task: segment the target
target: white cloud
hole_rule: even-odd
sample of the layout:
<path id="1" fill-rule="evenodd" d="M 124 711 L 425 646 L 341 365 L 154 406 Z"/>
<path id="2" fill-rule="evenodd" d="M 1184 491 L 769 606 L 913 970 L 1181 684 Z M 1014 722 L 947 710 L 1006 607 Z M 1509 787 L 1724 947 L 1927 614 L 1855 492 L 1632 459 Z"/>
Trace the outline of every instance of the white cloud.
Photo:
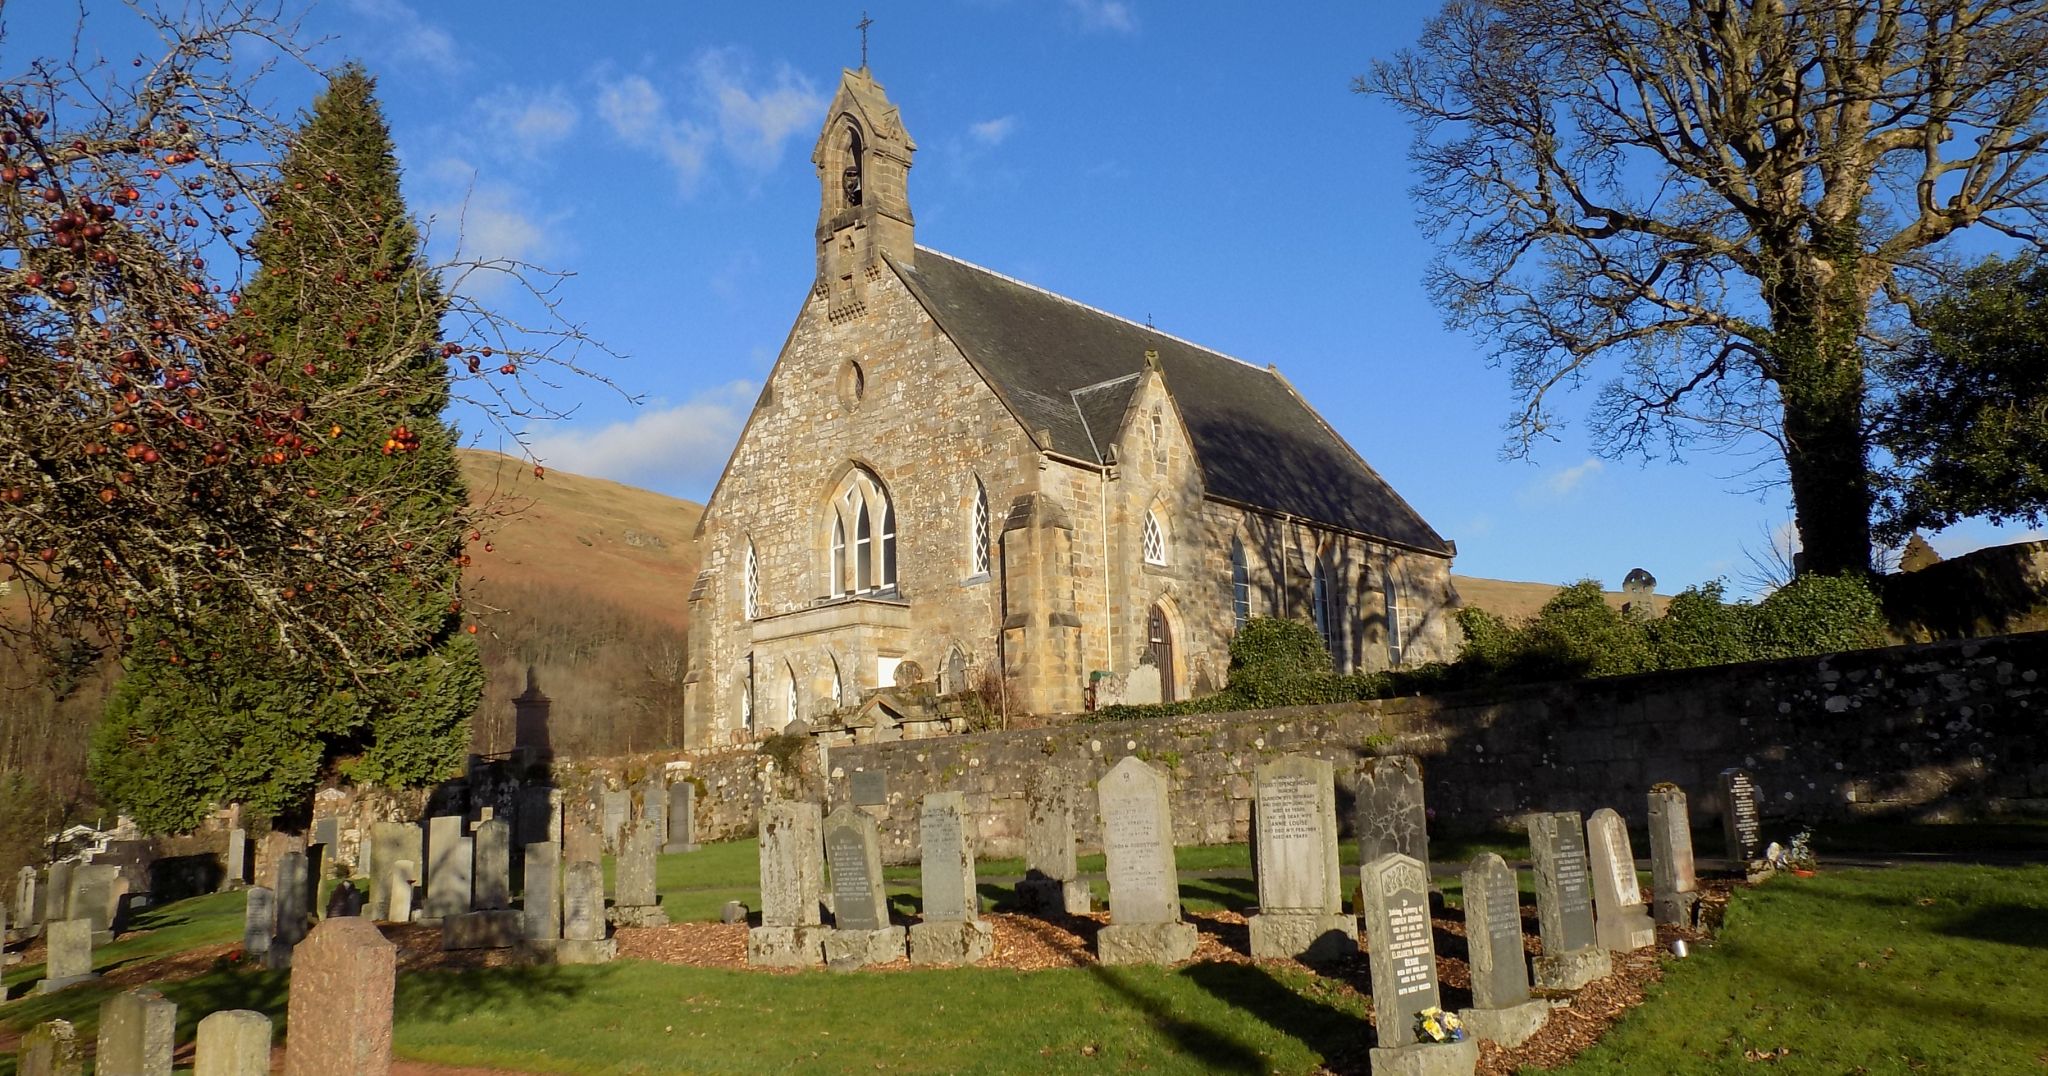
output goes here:
<path id="1" fill-rule="evenodd" d="M 533 263 L 544 259 L 559 248 L 554 226 L 567 214 L 546 215 L 534 208 L 530 195 L 515 185 L 495 180 L 480 180 L 475 165 L 459 157 L 440 157 L 429 163 L 425 171 L 445 197 L 427 206 L 430 245 L 440 260 L 468 265 L 500 262 L 498 269 L 482 268 L 463 273 L 459 268 L 451 286 L 472 298 L 488 295 L 511 283 L 505 271 L 513 263 Z"/>
<path id="2" fill-rule="evenodd" d="M 1077 15 L 1084 30 L 1123 33 L 1134 33 L 1138 25 L 1137 15 L 1127 0 L 1067 0 L 1067 7 Z"/>
<path id="3" fill-rule="evenodd" d="M 683 404 L 647 409 L 626 420 L 589 430 L 565 429 L 532 438 L 533 455 L 551 467 L 574 473 L 639 484 L 709 483 L 720 472 L 758 395 L 759 385 L 746 381 L 737 381 L 702 392 Z"/>
<path id="4" fill-rule="evenodd" d="M 629 75 L 600 83 L 597 111 L 617 136 L 630 145 L 659 154 L 674 171 L 678 183 L 686 192 L 693 189 L 705 166 L 706 154 L 711 138 L 709 130 L 672 116 L 666 98 L 645 76 Z"/>
<path id="5" fill-rule="evenodd" d="M 580 111 L 561 88 L 553 87 L 530 91 L 507 87 L 479 99 L 476 106 L 487 143 L 505 155 L 523 158 L 535 157 L 552 148 L 573 133 L 580 118 Z"/>
<path id="6" fill-rule="evenodd" d="M 784 143 L 793 135 L 813 128 L 828 101 L 810 82 L 785 63 L 777 64 L 772 83 L 749 89 L 746 66 L 734 50 L 714 50 L 701 55 L 696 65 L 701 91 L 715 103 L 720 131 L 726 148 L 740 162 L 758 170 L 769 171 L 779 162 Z"/>
<path id="7" fill-rule="evenodd" d="M 1597 458 L 1589 457 L 1577 464 L 1556 473 L 1544 477 L 1521 490 L 1520 499 L 1523 503 L 1539 503 L 1559 500 L 1566 497 L 1604 470 L 1604 463 Z"/>
<path id="8" fill-rule="evenodd" d="M 1015 124 L 1014 116 L 1006 115 L 1000 117 L 971 124 L 969 128 L 970 135 L 977 141 L 988 146 L 1000 145 L 1013 131 Z"/>
<path id="9" fill-rule="evenodd" d="M 359 16 L 385 25 L 365 36 L 378 44 L 386 55 L 398 61 L 421 63 L 446 74 L 461 70 L 467 63 L 459 56 L 453 35 L 428 21 L 415 8 L 401 0 L 347 0 L 347 7 Z"/>

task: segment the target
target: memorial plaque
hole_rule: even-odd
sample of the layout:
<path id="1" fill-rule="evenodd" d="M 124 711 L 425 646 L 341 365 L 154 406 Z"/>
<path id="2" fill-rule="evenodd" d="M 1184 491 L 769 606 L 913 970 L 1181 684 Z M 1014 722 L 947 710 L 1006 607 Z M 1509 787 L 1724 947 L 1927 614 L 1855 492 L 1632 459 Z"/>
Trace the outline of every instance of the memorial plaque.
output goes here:
<path id="1" fill-rule="evenodd" d="M 1133 755 L 1124 759 L 1103 776 L 1097 788 L 1110 892 L 1111 917 L 1114 924 L 1179 923 L 1181 913 L 1168 802 L 1167 778 Z"/>
<path id="2" fill-rule="evenodd" d="M 1575 811 L 1532 814 L 1528 823 L 1535 871 L 1540 931 L 1546 954 L 1558 954 L 1594 945 L 1596 937 L 1585 837 L 1580 817 Z"/>
<path id="3" fill-rule="evenodd" d="M 825 847 L 834 903 L 835 926 L 840 930 L 875 931 L 888 926 L 888 912 L 881 871 L 878 835 L 872 818 L 847 808 L 841 808 L 825 818 Z"/>
<path id="4" fill-rule="evenodd" d="M 887 804 L 886 776 L 880 771 L 857 770 L 852 773 L 850 779 L 853 803 L 857 806 L 883 806 Z"/>
<path id="5" fill-rule="evenodd" d="M 1375 1028 L 1381 1048 L 1412 1044 L 1417 1015 L 1425 1009 L 1440 1007 L 1427 879 L 1418 860 L 1393 853 L 1361 868 L 1364 910 L 1371 947 L 1370 966 Z"/>
<path id="6" fill-rule="evenodd" d="M 339 819 L 330 816 L 316 820 L 313 829 L 313 843 L 328 846 L 332 848 L 339 844 Z"/>
<path id="7" fill-rule="evenodd" d="M 1751 774 L 1741 768 L 1732 768 L 1721 772 L 1724 829 L 1728 856 L 1738 870 L 1760 857 L 1762 849 L 1759 793 Z"/>
<path id="8" fill-rule="evenodd" d="M 603 941 L 607 932 L 602 869 L 599 864 L 591 862 L 570 863 L 565 871 L 563 894 L 563 936 L 572 941 Z"/>
<path id="9" fill-rule="evenodd" d="M 1481 1008 L 1507 1008 L 1527 1001 L 1530 995 L 1516 872 L 1497 854 L 1487 853 L 1475 857 L 1463 878 L 1466 930 L 1474 1006 Z"/>
<path id="10" fill-rule="evenodd" d="M 1257 881 L 1261 914 L 1282 911 L 1338 912 L 1341 905 L 1335 818 L 1333 767 L 1329 762 L 1301 756 L 1287 756 L 1255 768 Z"/>

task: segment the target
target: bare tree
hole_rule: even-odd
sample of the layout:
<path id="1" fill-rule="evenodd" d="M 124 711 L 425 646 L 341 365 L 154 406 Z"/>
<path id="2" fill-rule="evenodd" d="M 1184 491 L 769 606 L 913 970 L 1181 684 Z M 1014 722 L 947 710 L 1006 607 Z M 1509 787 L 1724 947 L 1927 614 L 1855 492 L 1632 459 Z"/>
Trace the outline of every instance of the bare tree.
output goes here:
<path id="1" fill-rule="evenodd" d="M 1784 459 L 1806 571 L 1869 570 L 1872 500 L 1868 432 L 1874 379 L 1865 355 L 1910 313 L 1913 289 L 1944 269 L 1943 242 L 1973 226 L 2039 245 L 2044 213 L 2041 107 L 2048 80 L 2048 14 L 2031 0 L 1454 0 L 1430 21 L 1420 45 L 1374 67 L 1354 88 L 1387 98 L 1413 119 L 1422 219 L 1445 246 L 1428 283 L 1452 322 L 1489 335 L 1521 398 L 1509 450 L 1521 454 L 1552 431 L 1556 390 L 1603 379 L 1592 419 L 1608 453 L 1768 439 Z"/>
<path id="2" fill-rule="evenodd" d="M 110 16 L 140 19 L 160 46 L 153 54 L 111 59 L 86 53 L 32 58 L 0 77 L 0 575 L 20 597 L 0 624 L 49 649 L 82 638 L 118 646 L 129 620 L 154 616 L 175 624 L 207 608 L 244 610 L 277 648 L 352 673 L 368 655 L 406 649 L 418 620 L 391 615 L 387 597 L 429 558 L 478 540 L 489 507 L 421 521 L 390 510 L 413 492 L 407 467 L 388 468 L 376 483 L 348 489 L 319 489 L 310 460 L 324 453 L 408 453 L 417 440 L 408 429 L 348 430 L 337 417 L 364 412 L 352 402 L 391 394 L 417 347 L 357 358 L 363 374 L 339 384 L 289 370 L 242 329 L 234 286 L 249 275 L 247 240 L 265 222 L 320 235 L 358 234 L 335 220 L 280 219 L 275 184 L 292 125 L 261 105 L 273 64 L 306 62 L 293 24 L 268 0 L 202 0 L 161 10 L 140 2 Z M 578 363 L 588 337 L 558 314 L 555 277 L 520 263 L 476 262 L 438 267 L 456 297 L 445 325 L 428 305 L 397 315 L 433 320 L 379 339 L 434 341 L 456 393 L 503 427 L 549 410 L 540 397 L 555 374 L 591 377 Z M 459 282 L 473 273 L 506 273 L 525 286 L 525 320 L 515 320 L 465 297 Z"/>

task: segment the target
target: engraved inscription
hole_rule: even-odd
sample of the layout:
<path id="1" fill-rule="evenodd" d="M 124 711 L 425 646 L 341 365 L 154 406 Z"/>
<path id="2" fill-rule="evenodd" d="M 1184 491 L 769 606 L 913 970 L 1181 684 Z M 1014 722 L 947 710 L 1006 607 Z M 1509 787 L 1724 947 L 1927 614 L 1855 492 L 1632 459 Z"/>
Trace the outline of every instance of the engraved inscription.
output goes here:
<path id="1" fill-rule="evenodd" d="M 1319 836 L 1319 783 L 1307 775 L 1277 775 L 1261 783 L 1258 793 L 1259 824 L 1264 835 L 1269 841 L 1316 840 Z"/>
<path id="2" fill-rule="evenodd" d="M 1395 964 L 1397 983 L 1397 996 L 1405 996 L 1430 990 L 1434 959 L 1433 955 L 1430 920 L 1425 905 L 1404 898 L 1403 903 L 1389 909 L 1390 939 L 1388 954 Z"/>

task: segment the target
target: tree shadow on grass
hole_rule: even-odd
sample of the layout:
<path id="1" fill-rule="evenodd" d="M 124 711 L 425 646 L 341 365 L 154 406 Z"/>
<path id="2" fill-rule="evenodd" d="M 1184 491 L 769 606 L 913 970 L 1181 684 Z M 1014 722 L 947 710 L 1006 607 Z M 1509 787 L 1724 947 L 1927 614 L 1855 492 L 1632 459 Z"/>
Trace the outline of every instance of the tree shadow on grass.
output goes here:
<path id="1" fill-rule="evenodd" d="M 1244 923 L 1232 923 L 1191 913 L 1185 918 L 1197 927 L 1199 932 L 1216 938 L 1218 942 L 1235 952 L 1249 956 L 1249 926 Z"/>
<path id="2" fill-rule="evenodd" d="M 1192 964 L 1178 972 L 1225 1004 L 1250 1014 L 1274 1029 L 1293 1038 L 1318 1055 L 1329 1072 L 1367 1072 L 1371 1027 L 1361 1017 L 1300 994 L 1256 964 L 1214 963 Z M 1263 1072 L 1267 1062 L 1257 1059 L 1250 1069 Z"/>
<path id="3" fill-rule="evenodd" d="M 1183 902 L 1198 901 L 1216 905 L 1229 910 L 1241 912 L 1256 906 L 1258 901 L 1256 883 L 1253 879 L 1238 877 L 1183 878 L 1178 887 Z"/>
<path id="4" fill-rule="evenodd" d="M 541 965 L 508 967 L 454 972 L 423 972 L 399 977 L 395 1008 L 408 1019 L 435 1021 L 454 1019 L 500 1002 L 563 1002 L 600 985 L 600 981 L 618 973 L 616 965 L 597 965 L 574 967 Z"/>
<path id="5" fill-rule="evenodd" d="M 1265 1073 L 1269 1064 L 1257 1049 L 1215 1029 L 1175 1014 L 1166 1002 L 1142 992 L 1117 969 L 1091 963 L 1087 968 L 1093 976 L 1117 995 L 1135 1012 L 1147 1020 L 1153 1029 L 1181 1053 L 1198 1062 L 1208 1071 L 1220 1072 Z M 1231 1004 L 1229 999 L 1218 993 L 1219 999 Z"/>
<path id="6" fill-rule="evenodd" d="M 1939 932 L 1947 935 L 2035 949 L 2048 949 L 2048 909 L 2030 905 L 1993 904 L 1972 906 L 1965 912 L 1951 917 L 1938 928 Z"/>

